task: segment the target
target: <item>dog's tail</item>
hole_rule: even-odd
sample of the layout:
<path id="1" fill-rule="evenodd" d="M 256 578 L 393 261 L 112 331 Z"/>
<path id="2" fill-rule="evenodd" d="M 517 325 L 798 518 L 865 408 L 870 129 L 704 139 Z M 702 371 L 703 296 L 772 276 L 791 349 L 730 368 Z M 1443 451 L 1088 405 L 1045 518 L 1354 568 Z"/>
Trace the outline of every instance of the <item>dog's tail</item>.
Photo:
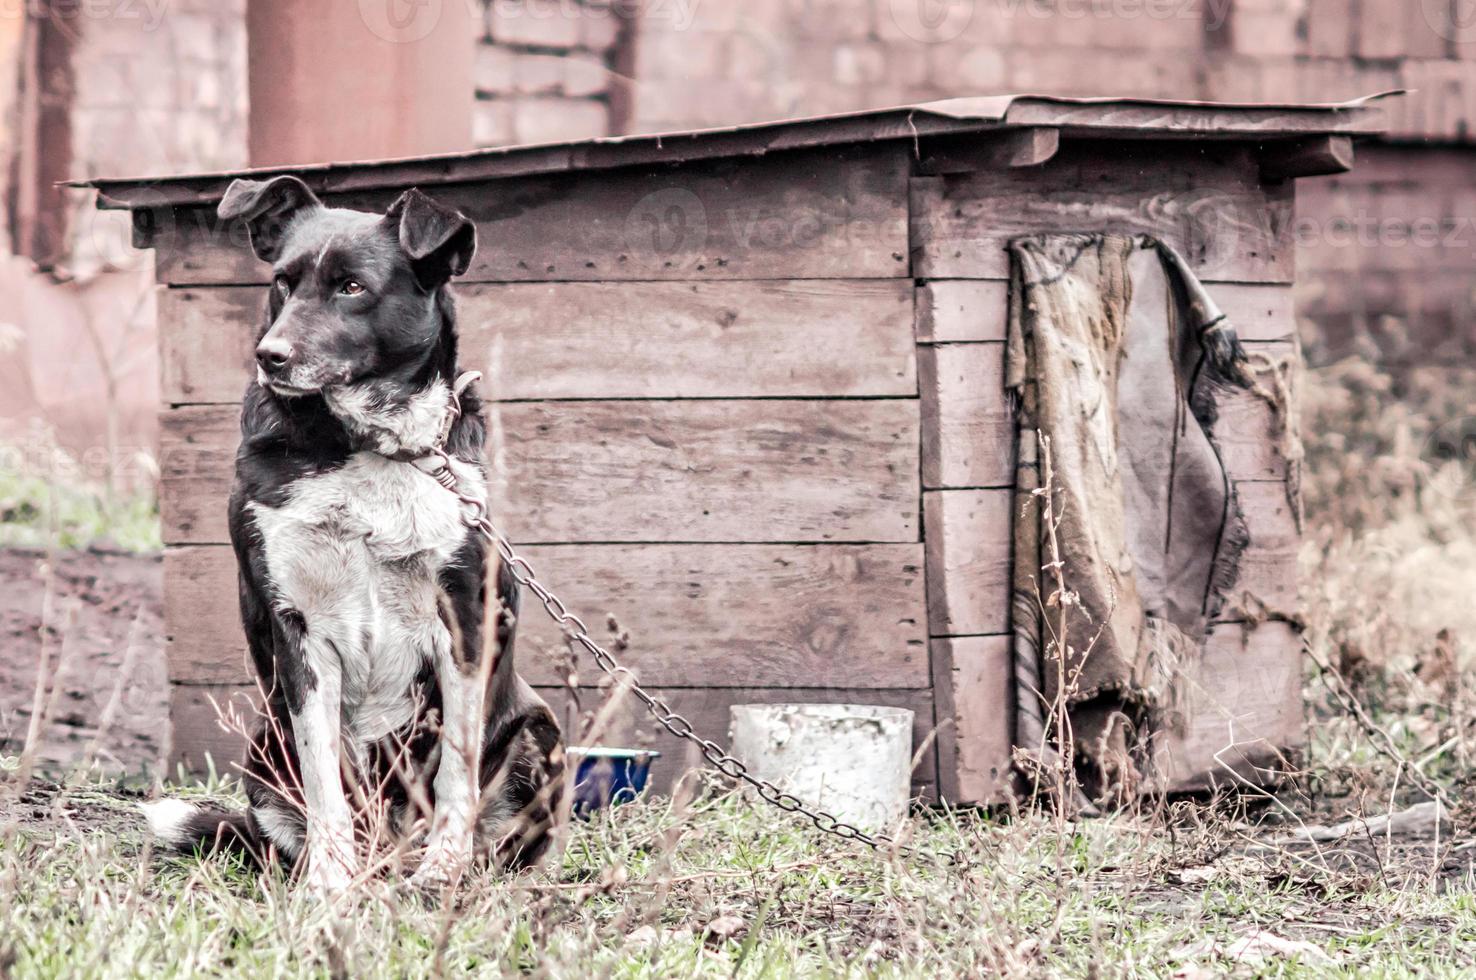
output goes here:
<path id="1" fill-rule="evenodd" d="M 140 805 L 154 838 L 168 849 L 179 852 L 226 853 L 237 855 L 254 864 L 260 864 L 264 849 L 255 822 L 248 812 L 228 811 L 204 806 L 177 799 L 165 799 Z"/>

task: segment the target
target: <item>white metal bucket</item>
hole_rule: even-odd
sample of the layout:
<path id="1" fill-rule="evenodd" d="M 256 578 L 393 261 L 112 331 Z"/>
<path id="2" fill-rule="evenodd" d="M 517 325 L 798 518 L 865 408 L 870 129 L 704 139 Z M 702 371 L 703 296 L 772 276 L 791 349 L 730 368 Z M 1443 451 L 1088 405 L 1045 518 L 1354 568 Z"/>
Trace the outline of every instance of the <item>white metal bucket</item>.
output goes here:
<path id="1" fill-rule="evenodd" d="M 831 704 L 754 704 L 731 706 L 729 751 L 756 775 L 769 780 L 808 803 L 815 805 L 866 831 L 892 830 L 905 815 L 910 795 L 913 717 L 912 710 L 886 706 Z"/>

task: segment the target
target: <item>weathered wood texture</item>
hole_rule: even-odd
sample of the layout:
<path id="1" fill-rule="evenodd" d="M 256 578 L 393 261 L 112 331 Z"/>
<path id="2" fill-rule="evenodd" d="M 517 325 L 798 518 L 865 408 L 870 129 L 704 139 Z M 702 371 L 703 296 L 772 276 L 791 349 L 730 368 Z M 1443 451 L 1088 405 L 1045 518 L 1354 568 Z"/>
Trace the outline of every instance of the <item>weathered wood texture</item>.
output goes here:
<path id="1" fill-rule="evenodd" d="M 1251 540 L 1242 557 L 1239 578 L 1221 618 L 1240 619 L 1243 613 L 1238 607 L 1246 604 L 1245 596 L 1249 594 L 1273 612 L 1291 614 L 1298 607 L 1298 554 L 1302 537 L 1288 496 L 1286 483 L 1243 481 L 1235 485 Z"/>
<path id="2" fill-rule="evenodd" d="M 780 689 L 750 688 L 652 689 L 691 722 L 696 731 L 726 747 L 730 708 L 733 704 L 799 702 L 879 704 L 914 710 L 914 746 L 922 746 L 934 727 L 933 697 L 928 689 L 885 690 L 826 687 Z M 222 728 L 220 706 L 236 711 L 250 728 L 259 697 L 255 685 L 227 684 L 176 684 L 171 687 L 171 715 L 173 726 L 171 765 L 182 764 L 195 771 L 204 771 L 207 752 L 219 772 L 233 772 L 244 753 L 243 738 L 233 728 Z M 596 733 L 587 732 L 584 714 L 574 708 L 566 688 L 542 687 L 538 692 L 549 701 L 573 745 L 586 738 L 588 743 L 653 748 L 664 753 L 652 771 L 652 790 L 667 793 L 684 773 L 699 766 L 702 760 L 657 724 L 632 700 L 628 707 L 622 702 L 609 713 L 609 722 Z M 937 772 L 936 749 L 930 746 L 913 772 L 913 792 L 925 800 L 936 799 Z M 596 688 L 580 689 L 580 704 L 584 713 L 598 710 L 605 695 Z"/>
<path id="3" fill-rule="evenodd" d="M 470 285 L 457 290 L 461 365 L 485 373 L 484 392 L 500 399 L 743 397 L 909 396 L 916 393 L 912 331 L 912 283 L 901 279 L 722 282 L 536 283 Z M 264 287 L 163 288 L 159 290 L 164 403 L 238 403 L 252 375 L 252 349 L 265 298 Z"/>
<path id="4" fill-rule="evenodd" d="M 1306 742 L 1301 707 L 1300 637 L 1284 623 L 1272 621 L 1249 627 L 1236 623 L 1219 624 L 1211 633 L 1199 659 L 1186 667 L 1181 679 L 1185 696 L 1178 725 L 1163 734 L 1157 760 L 1171 792 L 1234 785 L 1231 770 L 1255 783 L 1265 783 L 1267 772 L 1253 773 L 1255 764 L 1277 772 L 1281 750 L 1296 748 Z M 1014 787 L 1011 777 L 1014 699 L 1009 635 L 976 637 L 940 638 L 932 641 L 939 731 L 940 797 L 956 804 L 987 804 L 1007 801 Z"/>
<path id="5" fill-rule="evenodd" d="M 1159 763 L 1174 790 L 1234 786 L 1237 782 L 1231 771 L 1260 784 L 1266 782 L 1266 772 L 1253 772 L 1254 765 L 1278 770 L 1286 767 L 1277 765 L 1281 749 L 1294 748 L 1306 742 L 1302 708 L 1300 638 L 1286 623 L 1268 621 L 1248 630 L 1236 623 L 1218 626 L 1206 645 L 1203 655 L 1186 676 L 1182 731 L 1167 738 Z"/>
<path id="6" fill-rule="evenodd" d="M 1323 135 L 1332 129 L 1352 133 L 1382 133 L 1384 125 L 1380 111 L 1374 107 L 1338 108 L 1338 122 L 1334 126 L 1325 115 L 1327 108 L 1271 106 L 1250 108 L 1206 105 L 1169 105 L 1126 101 L 1117 103 L 1079 102 L 1034 99 L 1026 96 L 1015 101 L 1007 116 L 1013 125 L 1056 126 L 1066 130 L 1096 131 L 1099 136 L 1116 135 L 1131 139 L 1142 139 L 1155 130 L 1154 136 L 1201 136 L 1242 134 L 1239 139 L 1260 137 L 1267 138 L 1300 134 Z"/>
<path id="7" fill-rule="evenodd" d="M 911 141 L 775 152 L 763 157 L 605 170 L 596 181 L 574 173 L 438 186 L 433 194 L 476 220 L 482 248 L 460 291 L 463 364 L 485 372 L 504 445 L 494 507 L 541 573 L 588 623 L 612 611 L 632 636 L 627 661 L 702 733 L 724 741 L 730 704 L 753 701 L 845 701 L 913 707 L 919 741 L 942 723 L 917 778 L 919 792 L 961 802 L 998 802 L 1006 792 L 1013 704 L 1008 638 L 1014 433 L 1002 389 L 1009 237 L 1065 229 L 1152 232 L 1181 250 L 1253 350 L 1279 355 L 1293 350 L 1291 185 L 1262 186 L 1256 148 L 1228 143 L 1065 141 L 1016 158 L 1033 166 L 914 178 Z M 240 743 L 217 726 L 205 693 L 238 694 L 249 686 L 223 514 L 266 267 L 252 257 L 239 227 L 219 227 L 208 208 L 179 207 L 157 228 L 165 412 L 162 460 L 169 643 L 178 759 L 233 758 Z M 1222 748 L 1251 737 L 1297 743 L 1297 637 L 1274 621 L 1251 630 L 1220 624 L 1196 670 L 1184 728 L 1163 750 L 1176 787 L 1205 785 Z M 1248 394 L 1226 396 L 1215 432 L 1253 534 L 1238 588 L 1280 611 L 1294 606 L 1297 533 L 1285 495 L 1286 464 L 1267 404 Z M 530 604 L 520 634 L 520 669 L 567 715 L 556 632 Z M 601 741 L 661 748 L 655 787 L 666 790 L 694 759 L 643 714 L 623 710 Z M 380 210 L 399 192 L 348 175 L 329 203 Z M 579 683 L 598 679 L 581 663 Z"/>
<path id="8" fill-rule="evenodd" d="M 919 349 L 919 383 L 922 401 L 922 476 L 925 489 L 1011 486 L 1014 482 L 1014 423 L 1003 384 L 1005 345 L 994 341 L 925 345 Z M 1219 414 L 1213 431 L 1230 479 L 1284 480 L 1287 466 L 1279 430 L 1269 402 L 1253 392 L 1229 388 L 1218 395 Z M 1279 357 L 1293 354 L 1294 345 L 1284 342 L 1247 342 L 1250 352 Z"/>
<path id="9" fill-rule="evenodd" d="M 916 167 L 919 174 L 942 175 L 1003 168 L 1036 167 L 1046 163 L 1060 151 L 1060 131 L 1052 127 L 1026 127 L 952 138 L 940 138 L 929 141 L 928 148 Z"/>
<path id="10" fill-rule="evenodd" d="M 919 385 L 921 394 L 921 438 L 922 480 L 925 489 L 1013 486 L 1014 478 L 1016 426 L 1004 385 L 1005 356 L 1003 343 L 971 343 L 924 346 L 918 352 Z"/>
<path id="11" fill-rule="evenodd" d="M 1259 174 L 1264 181 L 1279 181 L 1302 177 L 1345 173 L 1353 168 L 1355 153 L 1352 136 L 1343 135 L 1319 135 L 1292 140 L 1280 140 L 1267 143 L 1262 149 Z"/>
<path id="12" fill-rule="evenodd" d="M 1006 340 L 1008 309 L 1008 282 L 1004 279 L 935 279 L 918 286 L 916 309 L 916 338 L 921 343 L 937 343 L 983 341 L 1002 341 Z M 1229 323 L 1243 341 L 1291 341 L 1297 332 L 1292 289 L 1280 284 L 1220 283 L 1212 287 L 1213 297 L 1227 317 Z"/>
<path id="13" fill-rule="evenodd" d="M 592 401 L 515 403 L 499 405 L 507 468 L 497 513 L 505 515 L 505 531 L 518 543 L 705 541 L 782 542 L 906 542 L 918 539 L 918 420 L 915 400 Z M 225 510 L 238 435 L 236 406 L 196 406 L 163 412 L 161 446 L 162 514 L 166 544 L 226 542 Z"/>
<path id="14" fill-rule="evenodd" d="M 937 638 L 931 644 L 938 725 L 939 795 L 951 803 L 986 804 L 1005 802 L 1012 792 L 1012 749 L 1014 733 L 1014 690 L 1010 635 Z"/>
<path id="15" fill-rule="evenodd" d="M 1010 559 L 1013 537 L 1012 488 L 928 490 L 923 494 L 930 631 L 935 637 L 1003 633 L 1009 628 Z M 1283 482 L 1239 481 L 1236 485 L 1251 540 L 1242 558 L 1240 576 L 1222 619 L 1240 619 L 1243 594 L 1251 593 L 1275 611 L 1289 611 L 1296 606 L 1296 558 L 1299 536 Z"/>
<path id="16" fill-rule="evenodd" d="M 514 181 L 436 186 L 431 192 L 438 201 L 462 211 L 476 222 L 481 247 L 463 281 L 480 282 L 837 278 L 887 278 L 908 276 L 907 182 L 911 168 L 907 146 L 893 144 L 777 153 L 758 159 L 695 162 L 679 168 L 645 166 L 607 171 L 595 179 L 579 174 L 534 175 Z M 153 237 L 158 281 L 173 284 L 266 284 L 270 269 L 252 256 L 240 225 L 220 223 L 210 208 L 165 208 Z M 399 193 L 396 189 L 327 195 L 328 204 L 382 212 Z"/>
<path id="17" fill-rule="evenodd" d="M 507 465 L 504 514 L 513 539 L 527 543 L 599 541 L 739 541 L 752 542 L 917 541 L 918 418 L 914 401 L 759 401 L 527 403 L 501 406 Z"/>
<path id="18" fill-rule="evenodd" d="M 611 614 L 631 639 L 624 660 L 644 682 L 669 687 L 767 687 L 926 688 L 929 678 L 921 544 L 853 546 L 711 545 L 610 545 L 532 547 L 522 551 L 575 613 L 600 632 Z M 252 678 L 237 610 L 235 560 L 228 545 L 172 546 L 165 552 L 165 573 L 170 585 L 164 610 L 171 680 L 193 683 L 248 683 Z M 561 684 L 562 643 L 558 631 L 533 597 L 525 595 L 517 642 L 519 670 L 532 684 Z M 595 681 L 593 665 L 580 659 L 574 665 L 585 682 Z"/>
<path id="19" fill-rule="evenodd" d="M 984 171 L 956 176 L 915 178 L 911 184 L 912 272 L 920 278 L 1004 278 L 1009 270 L 1005 244 L 1016 236 L 1053 230 L 1138 232 L 1154 234 L 1178 249 L 1196 273 L 1205 281 L 1290 283 L 1294 268 L 1292 184 L 1261 185 L 1255 152 L 1246 146 L 1118 143 L 1110 155 L 1094 144 L 1067 143 L 1056 157 L 1038 168 Z"/>
<path id="20" fill-rule="evenodd" d="M 728 743 L 729 709 L 734 704 L 767 703 L 837 703 L 879 705 L 907 708 L 914 712 L 914 749 L 923 745 L 935 728 L 933 697 L 931 690 L 881 690 L 823 686 L 786 689 L 756 688 L 730 688 L 655 690 L 674 710 L 692 722 L 694 730 L 725 747 Z M 656 790 L 667 793 L 680 775 L 704 764 L 694 748 L 668 734 L 630 697 L 610 713 L 610 722 L 595 739 L 583 734 L 584 725 L 570 712 L 568 691 L 564 689 L 544 688 L 539 691 L 551 703 L 574 742 L 655 748 L 664 754 L 653 774 Z M 913 773 L 913 792 L 929 801 L 936 799 L 937 771 L 936 747 L 931 741 Z M 597 710 L 601 703 L 600 691 L 583 689 L 580 696 L 585 712 Z"/>
<path id="21" fill-rule="evenodd" d="M 190 772 L 204 772 L 212 766 L 219 774 L 239 774 L 245 751 L 245 735 L 253 729 L 262 702 L 257 684 L 215 684 L 203 685 L 174 683 L 170 687 L 171 748 L 169 754 L 170 772 L 180 765 Z"/>
<path id="22" fill-rule="evenodd" d="M 1010 566 L 1013 532 L 1011 517 L 1013 490 L 1007 489 L 927 491 L 924 495 L 927 588 L 930 629 L 933 635 L 962 635 L 1003 633 L 1009 628 Z"/>

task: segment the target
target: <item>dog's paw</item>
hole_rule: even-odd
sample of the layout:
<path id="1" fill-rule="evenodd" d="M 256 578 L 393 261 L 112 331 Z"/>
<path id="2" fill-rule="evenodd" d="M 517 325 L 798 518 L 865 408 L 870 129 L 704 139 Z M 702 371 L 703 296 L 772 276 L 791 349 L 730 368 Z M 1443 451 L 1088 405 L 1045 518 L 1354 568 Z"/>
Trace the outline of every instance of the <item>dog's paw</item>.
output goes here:
<path id="1" fill-rule="evenodd" d="M 350 861 L 330 855 L 316 854 L 310 850 L 303 884 L 313 893 L 330 898 L 337 898 L 350 890 L 357 872 Z"/>
<path id="2" fill-rule="evenodd" d="M 410 887 L 429 892 L 439 892 L 455 885 L 465 873 L 470 863 L 470 858 L 460 856 L 449 850 L 432 849 L 428 851 L 420 864 L 409 880 Z"/>

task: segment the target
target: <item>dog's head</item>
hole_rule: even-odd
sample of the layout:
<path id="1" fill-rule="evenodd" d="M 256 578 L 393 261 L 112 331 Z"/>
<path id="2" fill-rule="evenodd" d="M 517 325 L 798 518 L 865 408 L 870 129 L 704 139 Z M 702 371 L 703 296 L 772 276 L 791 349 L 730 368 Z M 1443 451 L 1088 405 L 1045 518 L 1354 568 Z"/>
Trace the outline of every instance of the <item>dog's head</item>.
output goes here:
<path id="1" fill-rule="evenodd" d="M 433 348 L 442 324 L 437 295 L 451 277 L 465 273 L 476 248 L 476 228 L 463 214 L 441 206 L 415 189 L 405 191 L 384 215 L 325 207 L 297 177 L 281 176 L 265 181 L 235 180 L 217 210 L 221 220 L 245 220 L 256 256 L 274 266 L 267 321 L 256 350 L 259 383 L 281 396 L 307 395 L 331 387 L 415 370 Z"/>

